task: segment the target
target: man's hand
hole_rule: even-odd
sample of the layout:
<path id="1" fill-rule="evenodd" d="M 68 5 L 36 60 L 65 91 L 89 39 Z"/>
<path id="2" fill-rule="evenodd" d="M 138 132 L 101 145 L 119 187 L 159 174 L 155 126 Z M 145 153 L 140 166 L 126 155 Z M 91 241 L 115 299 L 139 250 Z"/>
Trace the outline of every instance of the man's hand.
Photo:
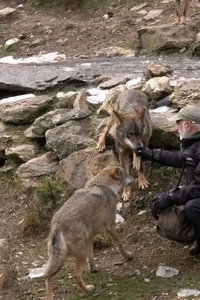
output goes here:
<path id="1" fill-rule="evenodd" d="M 153 160 L 153 150 L 152 150 L 149 148 L 147 147 L 143 147 L 145 148 L 139 148 L 136 150 L 136 154 L 137 156 L 143 158 L 141 159 L 149 160 Z"/>
<path id="2" fill-rule="evenodd" d="M 168 193 L 163 193 L 156 195 L 153 199 L 153 201 L 152 199 L 154 205 L 159 212 L 160 212 L 173 205 L 173 202 L 171 198 Z"/>

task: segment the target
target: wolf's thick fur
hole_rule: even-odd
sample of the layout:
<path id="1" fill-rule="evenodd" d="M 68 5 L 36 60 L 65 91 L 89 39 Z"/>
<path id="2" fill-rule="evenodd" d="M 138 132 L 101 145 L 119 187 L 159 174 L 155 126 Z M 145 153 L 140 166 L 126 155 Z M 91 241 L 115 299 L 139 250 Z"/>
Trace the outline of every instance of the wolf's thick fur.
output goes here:
<path id="1" fill-rule="evenodd" d="M 189 7 L 190 0 L 184 0 L 184 3 L 183 16 L 181 16 L 181 0 L 175 0 L 176 14 L 176 19 L 175 24 L 185 24 L 187 19 Z"/>
<path id="2" fill-rule="evenodd" d="M 76 191 L 71 198 L 69 198 L 54 216 L 51 223 L 51 230 L 48 242 L 48 249 L 49 259 L 45 267 L 46 285 L 47 300 L 53 300 L 52 283 L 52 276 L 57 273 L 65 262 L 67 254 L 70 254 L 74 256 L 76 261 L 75 276 L 77 282 L 84 292 L 89 292 L 93 289 L 93 285 L 86 285 L 82 278 L 83 269 L 88 261 L 89 271 L 95 271 L 95 266 L 93 260 L 93 249 L 92 240 L 97 231 L 101 228 L 105 228 L 108 233 L 117 247 L 119 251 L 124 258 L 129 259 L 132 257 L 131 253 L 125 251 L 119 239 L 115 226 L 115 217 L 117 204 L 120 199 L 119 195 L 122 191 L 125 185 L 130 183 L 130 177 L 127 176 L 125 170 L 119 166 L 111 166 L 105 168 L 97 173 L 95 177 L 90 180 L 83 189 Z"/>
<path id="3" fill-rule="evenodd" d="M 98 152 L 103 152 L 105 149 L 105 140 L 108 133 L 114 138 L 116 146 L 119 156 L 120 163 L 122 167 L 126 170 L 127 175 L 129 175 L 129 157 L 131 153 L 133 156 L 133 166 L 138 172 L 138 180 L 139 188 L 143 189 L 148 186 L 144 173 L 144 162 L 140 158 L 136 156 L 134 151 L 138 148 L 147 146 L 152 132 L 151 121 L 148 108 L 148 102 L 145 95 L 141 91 L 135 90 L 123 90 L 117 100 L 114 108 L 113 113 L 108 119 L 106 126 L 101 135 L 98 142 L 97 146 Z M 130 198 L 130 187 L 126 186 L 124 190 L 122 197 L 126 200 Z"/>

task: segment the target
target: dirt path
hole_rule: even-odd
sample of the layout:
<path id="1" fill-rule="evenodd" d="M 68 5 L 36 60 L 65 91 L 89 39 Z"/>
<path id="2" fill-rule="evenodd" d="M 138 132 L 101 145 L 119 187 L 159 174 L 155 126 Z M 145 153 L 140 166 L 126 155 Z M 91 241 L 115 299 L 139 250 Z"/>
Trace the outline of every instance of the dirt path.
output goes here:
<path id="1" fill-rule="evenodd" d="M 109 7 L 105 7 L 98 9 L 87 9 L 80 11 L 49 11 L 46 9 L 38 10 L 29 4 L 25 3 L 23 8 L 19 9 L 12 15 L 0 20 L 0 45 L 4 45 L 5 41 L 12 38 L 20 38 L 20 43 L 10 51 L 6 51 L 0 48 L 0 56 L 11 55 L 17 57 L 34 55 L 43 52 L 47 53 L 57 51 L 64 54 L 68 57 L 74 58 L 82 56 L 94 56 L 98 50 L 111 46 L 118 46 L 135 48 L 137 41 L 137 29 L 142 26 L 154 24 L 163 24 L 172 23 L 175 17 L 174 6 L 171 2 L 164 4 L 155 0 L 153 2 L 149 2 L 145 8 L 148 11 L 152 9 L 163 9 L 162 16 L 155 20 L 145 21 L 141 14 L 129 10 L 132 5 L 124 6 L 119 1 L 119 5 L 114 4 Z M 0 9 L 6 6 L 17 7 L 15 6 L 24 2 L 22 1 L 6 1 L 2 0 L 0 4 Z M 191 6 L 190 11 L 190 16 L 198 15 L 197 5 L 195 1 Z M 104 17 L 108 12 L 112 12 L 112 17 L 107 19 Z"/>

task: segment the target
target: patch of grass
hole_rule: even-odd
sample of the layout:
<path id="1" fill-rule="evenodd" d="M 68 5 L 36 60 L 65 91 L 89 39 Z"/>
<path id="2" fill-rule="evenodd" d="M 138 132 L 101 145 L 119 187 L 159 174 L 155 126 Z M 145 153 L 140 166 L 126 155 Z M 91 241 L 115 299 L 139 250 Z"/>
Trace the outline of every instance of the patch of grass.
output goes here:
<path id="1" fill-rule="evenodd" d="M 27 205 L 26 213 L 23 221 L 21 225 L 21 235 L 37 234 L 41 234 L 46 233 L 46 230 L 49 226 L 49 224 L 54 213 L 60 206 L 61 204 L 69 198 L 71 192 L 66 183 L 58 179 L 56 179 L 52 176 L 53 177 L 45 178 L 40 187 L 36 188 L 30 188 L 26 192 L 26 196 L 28 200 Z"/>
<path id="2" fill-rule="evenodd" d="M 6 49 L 3 47 L 0 48 L 0 58 L 3 57 L 11 55 L 15 52 L 19 50 L 21 48 L 22 44 L 19 42 L 17 43 L 10 46 L 8 46 L 10 47 Z"/>
<path id="3" fill-rule="evenodd" d="M 130 41 L 123 46 L 125 48 L 129 48 L 134 50 L 137 49 L 137 45 L 135 41 Z"/>

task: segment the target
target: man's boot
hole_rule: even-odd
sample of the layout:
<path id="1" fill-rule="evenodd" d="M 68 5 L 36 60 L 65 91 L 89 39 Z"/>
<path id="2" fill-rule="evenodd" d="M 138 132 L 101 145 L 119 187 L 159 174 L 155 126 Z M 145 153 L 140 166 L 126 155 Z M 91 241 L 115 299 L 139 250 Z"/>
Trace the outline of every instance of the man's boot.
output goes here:
<path id="1" fill-rule="evenodd" d="M 200 255 L 200 240 L 197 240 L 197 244 L 192 246 L 189 250 L 190 255 L 192 256 L 196 256 Z"/>

